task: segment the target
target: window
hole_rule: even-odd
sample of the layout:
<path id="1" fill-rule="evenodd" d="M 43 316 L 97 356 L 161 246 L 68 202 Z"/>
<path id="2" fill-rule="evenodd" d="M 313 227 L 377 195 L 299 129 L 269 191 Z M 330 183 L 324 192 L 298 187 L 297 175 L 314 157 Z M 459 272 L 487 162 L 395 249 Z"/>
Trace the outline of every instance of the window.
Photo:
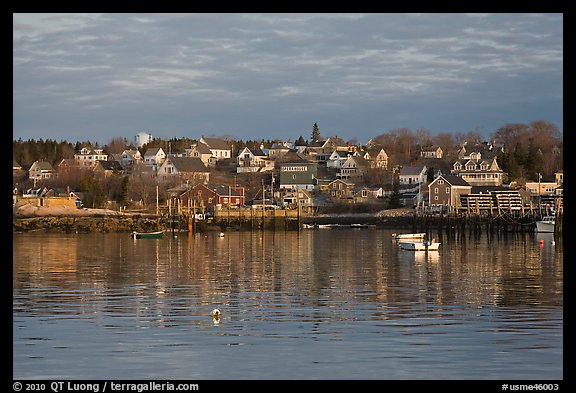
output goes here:
<path id="1" fill-rule="evenodd" d="M 445 190 L 447 195 L 448 194 L 450 193 L 450 188 L 448 187 L 447 186 Z"/>
<path id="2" fill-rule="evenodd" d="M 439 188 L 437 187 L 434 188 L 434 193 L 437 194 L 438 194 L 439 190 Z"/>
<path id="3" fill-rule="evenodd" d="M 439 180 L 438 183 L 440 185 L 444 184 L 444 181 L 443 180 Z"/>

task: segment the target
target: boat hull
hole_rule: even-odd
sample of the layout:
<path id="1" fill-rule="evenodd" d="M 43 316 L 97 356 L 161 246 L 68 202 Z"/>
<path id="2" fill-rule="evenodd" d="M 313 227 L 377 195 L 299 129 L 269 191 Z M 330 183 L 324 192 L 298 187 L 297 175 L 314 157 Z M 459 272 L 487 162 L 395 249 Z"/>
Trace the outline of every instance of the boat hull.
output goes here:
<path id="1" fill-rule="evenodd" d="M 542 233 L 554 233 L 555 229 L 555 224 L 550 222 L 537 221 L 536 224 L 536 228 L 537 232 Z"/>
<path id="2" fill-rule="evenodd" d="M 394 234 L 392 235 L 395 240 L 402 241 L 423 241 L 424 237 L 425 237 L 425 233 L 406 233 L 404 234 Z"/>
<path id="3" fill-rule="evenodd" d="M 135 239 L 160 239 L 164 236 L 162 231 L 157 231 L 159 232 L 148 232 L 144 233 L 138 232 L 132 232 L 131 236 Z"/>
<path id="4" fill-rule="evenodd" d="M 400 248 L 404 250 L 415 251 L 435 251 L 439 249 L 440 243 L 438 242 L 429 242 L 431 243 L 419 241 L 411 242 L 413 241 L 400 241 L 399 244 Z"/>

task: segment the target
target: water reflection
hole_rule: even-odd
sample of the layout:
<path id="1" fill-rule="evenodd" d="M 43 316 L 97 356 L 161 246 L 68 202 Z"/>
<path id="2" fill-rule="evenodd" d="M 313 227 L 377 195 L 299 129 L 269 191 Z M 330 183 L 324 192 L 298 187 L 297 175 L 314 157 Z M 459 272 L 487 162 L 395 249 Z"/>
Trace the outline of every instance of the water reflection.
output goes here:
<path id="1" fill-rule="evenodd" d="M 127 234 L 14 234 L 13 246 L 13 308 L 16 331 L 14 346 L 29 359 L 19 363 L 15 357 L 15 374 L 25 376 L 29 360 L 37 356 L 38 342 L 49 341 L 47 352 L 76 345 L 88 338 L 97 340 L 93 349 L 105 356 L 120 349 L 110 343 L 119 335 L 127 337 L 141 330 L 153 334 L 145 338 L 148 349 L 163 345 L 173 348 L 195 336 L 200 342 L 216 340 L 227 345 L 253 348 L 246 356 L 258 356 L 250 372 L 257 377 L 271 374 L 258 371 L 259 362 L 273 362 L 265 338 L 292 345 L 293 340 L 311 340 L 322 347 L 316 349 L 327 356 L 337 347 L 324 346 L 325 340 L 338 343 L 351 363 L 346 366 L 333 364 L 324 377 L 343 366 L 343 371 L 357 367 L 361 376 L 377 372 L 381 366 L 367 366 L 362 359 L 369 354 L 382 362 L 403 359 L 434 360 L 440 353 L 463 367 L 452 371 L 451 379 L 460 375 L 476 377 L 478 356 L 472 351 L 514 352 L 520 347 L 535 349 L 526 333 L 539 335 L 539 345 L 549 351 L 553 359 L 533 363 L 540 370 L 539 378 L 558 375 L 555 371 L 561 363 L 563 256 L 561 244 L 541 235 L 444 238 L 439 251 L 419 252 L 400 250 L 387 230 L 315 230 L 296 232 L 230 232 L 219 238 L 216 233 L 181 235 L 176 238 L 134 240 Z M 83 335 L 75 330 L 64 338 L 51 328 L 80 320 L 95 324 Z M 385 339 L 393 354 L 370 353 L 370 341 L 374 344 Z M 480 369 L 488 376 L 499 375 L 500 367 L 483 365 Z M 242 360 L 223 350 L 230 359 L 226 366 L 236 369 Z M 216 307 L 223 312 L 216 326 L 209 313 Z M 393 377 L 401 377 L 406 371 L 389 364 Z M 280 378 L 286 377 L 285 367 L 277 367 L 272 374 Z M 531 375 L 523 353 L 524 370 L 512 375 Z M 308 369 L 293 365 L 296 375 L 307 375 Z M 43 326 L 37 332 L 27 333 L 35 323 Z M 204 369 L 200 377 L 210 378 L 211 370 Z M 300 348 L 300 356 L 311 356 L 307 349 Z M 153 366 L 140 365 L 152 373 L 156 361 Z M 173 365 L 172 372 L 185 371 Z M 407 367 L 416 375 L 417 367 Z M 549 338 L 542 331 L 551 331 Z"/>

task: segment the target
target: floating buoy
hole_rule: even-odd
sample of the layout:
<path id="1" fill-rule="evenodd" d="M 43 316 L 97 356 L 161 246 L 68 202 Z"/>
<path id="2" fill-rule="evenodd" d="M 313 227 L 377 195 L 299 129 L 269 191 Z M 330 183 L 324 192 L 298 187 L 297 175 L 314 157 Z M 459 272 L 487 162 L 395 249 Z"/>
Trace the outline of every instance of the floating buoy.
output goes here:
<path id="1" fill-rule="evenodd" d="M 218 324 L 220 321 L 220 314 L 221 314 L 220 310 L 216 308 L 217 309 L 212 310 L 211 315 L 211 316 L 213 320 L 214 324 Z"/>

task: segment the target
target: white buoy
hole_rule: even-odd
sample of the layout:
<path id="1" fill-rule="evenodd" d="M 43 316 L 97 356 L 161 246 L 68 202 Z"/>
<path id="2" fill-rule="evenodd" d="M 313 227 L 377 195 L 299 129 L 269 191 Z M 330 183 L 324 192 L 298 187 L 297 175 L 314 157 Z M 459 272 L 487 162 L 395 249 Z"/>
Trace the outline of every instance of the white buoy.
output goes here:
<path id="1" fill-rule="evenodd" d="M 216 308 L 217 309 L 212 310 L 211 315 L 211 316 L 213 320 L 214 324 L 218 324 L 220 321 L 220 314 L 221 314 L 220 310 Z"/>

